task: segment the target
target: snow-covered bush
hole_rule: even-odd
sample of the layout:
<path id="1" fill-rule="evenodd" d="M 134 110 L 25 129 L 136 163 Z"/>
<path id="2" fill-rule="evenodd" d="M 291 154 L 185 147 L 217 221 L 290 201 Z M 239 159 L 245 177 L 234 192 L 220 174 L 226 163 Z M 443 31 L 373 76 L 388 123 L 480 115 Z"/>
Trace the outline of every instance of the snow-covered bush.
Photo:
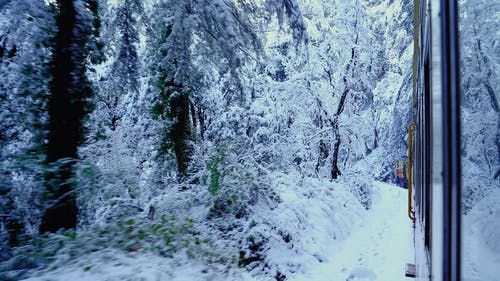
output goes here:
<path id="1" fill-rule="evenodd" d="M 13 257 L 1 265 L 0 272 L 7 272 L 3 277 L 20 278 L 30 270 L 35 268 L 39 270 L 46 268 L 52 270 L 64 265 L 68 262 L 82 256 L 108 248 L 112 248 L 128 252 L 151 252 L 164 257 L 172 257 L 179 252 L 185 253 L 192 258 L 203 260 L 207 263 L 224 261 L 228 259 L 224 252 L 218 249 L 213 238 L 201 233 L 192 219 L 179 219 L 173 216 L 162 215 L 155 218 L 149 218 L 137 216 L 113 222 L 103 226 L 93 226 L 77 231 L 62 231 L 58 233 L 35 237 L 20 247 L 15 248 Z"/>
<path id="2" fill-rule="evenodd" d="M 124 218 L 142 211 L 142 207 L 139 202 L 145 202 L 145 195 L 141 192 L 140 179 L 140 170 L 136 163 L 136 159 L 127 155 L 125 149 L 116 143 L 114 147 L 120 151 L 110 150 L 110 153 L 104 153 L 93 156 L 95 162 L 92 163 L 85 160 L 79 161 L 75 168 L 78 198 L 79 212 L 79 224 L 82 226 L 97 225 L 101 225 Z M 106 141 L 102 144 L 106 145 Z"/>
<path id="3" fill-rule="evenodd" d="M 267 170 L 259 164 L 249 155 L 250 152 L 228 144 L 208 148 L 207 156 L 196 155 L 195 159 L 201 160 L 201 163 L 192 166 L 202 165 L 198 173 L 193 176 L 197 177 L 196 181 L 205 186 L 210 196 L 207 205 L 215 216 L 229 214 L 239 217 L 248 216 L 258 201 L 264 200 L 270 205 L 274 205 L 279 199 L 274 193 L 269 183 Z"/>

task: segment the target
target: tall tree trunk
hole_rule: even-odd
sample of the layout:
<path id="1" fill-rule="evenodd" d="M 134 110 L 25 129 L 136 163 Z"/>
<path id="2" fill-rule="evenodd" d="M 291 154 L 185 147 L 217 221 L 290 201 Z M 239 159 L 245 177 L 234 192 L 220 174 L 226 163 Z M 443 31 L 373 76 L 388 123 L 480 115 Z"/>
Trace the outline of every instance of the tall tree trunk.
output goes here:
<path id="1" fill-rule="evenodd" d="M 204 136 L 206 128 L 205 119 L 204 112 L 203 114 L 202 106 L 199 106 L 197 111 L 198 121 L 199 119 L 200 131 L 200 137 L 203 142 L 204 140 Z"/>
<path id="2" fill-rule="evenodd" d="M 336 114 L 333 121 L 331 122 L 334 136 L 334 141 L 332 161 L 331 176 L 332 179 L 337 179 L 341 174 L 340 170 L 338 166 L 339 152 L 341 143 L 341 139 L 339 127 L 339 118 L 345 107 L 345 103 L 347 96 L 350 91 L 350 89 L 347 83 L 347 74 L 344 77 L 345 88 L 342 94 L 338 105 Z M 346 67 L 347 71 L 348 72 L 351 67 L 351 64 Z M 350 63 L 353 62 L 352 58 Z"/>
<path id="3" fill-rule="evenodd" d="M 176 157 L 179 175 L 184 176 L 185 174 L 192 156 L 193 150 L 191 142 L 192 140 L 192 136 L 190 118 L 190 105 L 189 94 L 181 89 L 170 97 L 170 108 L 172 116 L 175 121 L 172 128 L 171 137 L 174 144 L 174 149 Z"/>
<path id="4" fill-rule="evenodd" d="M 68 229 L 76 227 L 78 213 L 74 191 L 74 185 L 71 180 L 73 176 L 72 167 L 75 161 L 65 161 L 65 163 L 57 163 L 62 159 L 76 159 L 78 146 L 82 136 L 82 121 L 85 110 L 85 99 L 89 94 L 90 89 L 85 83 L 85 45 L 81 43 L 86 41 L 85 33 L 78 31 L 77 14 L 73 0 L 57 0 L 59 11 L 57 18 L 58 31 L 55 38 L 55 44 L 52 63 L 53 79 L 51 83 L 51 97 L 49 103 L 49 131 L 46 162 L 50 164 L 55 164 L 56 170 L 48 173 L 46 177 L 48 196 L 53 202 L 43 215 L 40 227 L 40 232 L 54 232 L 62 228 Z"/>
<path id="5" fill-rule="evenodd" d="M 333 179 L 337 179 L 341 174 L 341 172 L 338 166 L 339 152 L 341 142 L 341 138 L 339 133 L 338 116 L 337 116 L 334 121 L 333 131 L 334 133 L 334 143 L 332 159 L 331 178 Z"/>

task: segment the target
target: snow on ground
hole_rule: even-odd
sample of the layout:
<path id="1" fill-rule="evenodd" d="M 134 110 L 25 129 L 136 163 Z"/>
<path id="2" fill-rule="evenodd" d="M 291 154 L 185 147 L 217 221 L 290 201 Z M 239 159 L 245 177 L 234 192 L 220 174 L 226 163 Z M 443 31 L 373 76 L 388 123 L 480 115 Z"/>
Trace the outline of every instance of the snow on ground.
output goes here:
<path id="1" fill-rule="evenodd" d="M 81 258 L 71 264 L 59 269 L 40 274 L 42 276 L 25 279 L 25 281 L 66 281 L 70 280 L 79 281 L 151 281 L 196 281 L 200 280 L 207 281 L 236 280 L 246 281 L 255 280 L 250 275 L 240 270 L 227 269 L 213 266 L 209 267 L 202 263 L 182 255 L 177 255 L 175 259 L 162 257 L 152 254 L 127 253 L 118 250 L 106 249 Z"/>
<path id="2" fill-rule="evenodd" d="M 343 242 L 330 245 L 332 255 L 322 263 L 318 264 L 307 273 L 299 276 L 294 276 L 289 280 L 316 280 L 327 281 L 382 280 L 386 281 L 410 280 L 414 279 L 404 277 L 406 263 L 414 263 L 413 234 L 410 221 L 407 216 L 407 191 L 393 185 L 375 182 L 374 187 L 374 195 L 372 208 L 364 218 L 362 225 L 358 228 Z"/>
<path id="3" fill-rule="evenodd" d="M 283 243 L 273 242 L 267 254 L 268 264 L 274 264 L 287 276 L 287 280 L 335 281 L 376 280 L 392 281 L 411 280 L 404 277 L 404 265 L 413 261 L 412 231 L 406 210 L 406 190 L 387 184 L 375 182 L 373 186 L 373 204 L 371 209 L 361 214 L 352 206 L 354 198 L 340 189 L 343 185 L 334 184 L 330 186 L 324 183 L 324 188 L 316 188 L 319 182 L 309 179 L 298 185 L 309 191 L 302 194 L 290 188 L 288 193 L 281 192 L 283 201 L 274 217 L 268 220 L 273 223 L 298 224 L 294 227 L 288 226 L 294 245 L 287 247 Z M 50 271 L 36 273 L 40 277 L 34 277 L 26 280 L 33 281 L 66 280 L 98 281 L 131 280 L 159 281 L 166 280 L 178 281 L 203 280 L 275 280 L 273 276 L 263 276 L 256 272 L 247 272 L 243 269 L 218 265 L 208 265 L 181 254 L 168 258 L 146 253 L 129 252 L 107 249 L 84 256 L 66 266 Z M 296 264 L 294 271 L 286 270 L 287 265 Z M 336 201 L 343 202 L 344 208 L 337 204 L 329 205 Z M 316 187 L 312 189 L 304 188 L 308 185 Z M 349 215 L 346 211 L 354 212 Z M 292 182 L 288 178 L 285 182 Z"/>

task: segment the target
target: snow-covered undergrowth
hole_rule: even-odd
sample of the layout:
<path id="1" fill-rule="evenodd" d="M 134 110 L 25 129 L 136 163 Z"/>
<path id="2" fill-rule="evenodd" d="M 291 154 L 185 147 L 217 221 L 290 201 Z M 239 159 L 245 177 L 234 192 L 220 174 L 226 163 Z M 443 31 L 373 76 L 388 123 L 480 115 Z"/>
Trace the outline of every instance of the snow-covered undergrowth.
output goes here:
<path id="1" fill-rule="evenodd" d="M 105 249 L 79 258 L 67 266 L 51 271 L 39 272 L 40 276 L 29 278 L 25 280 L 74 280 L 87 281 L 110 280 L 121 280 L 126 281 L 145 280 L 206 280 L 210 281 L 223 280 L 254 280 L 249 274 L 233 268 L 229 268 L 223 265 L 213 264 L 207 264 L 196 260 L 190 259 L 186 254 L 179 254 L 172 258 L 167 258 L 150 253 L 126 252 L 114 249 Z"/>
<path id="2" fill-rule="evenodd" d="M 250 202 L 253 212 L 243 212 L 239 209 L 214 210 L 215 198 L 205 186 L 194 184 L 169 188 L 151 201 L 150 208 L 137 216 L 105 226 L 81 229 L 74 233 L 61 233 L 47 237 L 40 238 L 19 249 L 14 259 L 3 265 L 3 270 L 10 269 L 3 277 L 8 278 L 29 277 L 33 280 L 86 280 L 200 280 L 253 280 L 280 280 L 309 271 L 314 264 L 321 263 L 329 257 L 332 243 L 341 243 L 360 222 L 365 209 L 351 191 L 352 182 L 331 182 L 319 179 L 303 177 L 298 174 L 269 173 L 262 176 L 261 182 L 267 182 L 268 186 L 259 191 L 255 201 Z M 21 266 L 31 262 L 32 270 L 22 271 Z M 249 188 L 242 184 L 233 188 Z M 228 204 L 239 204 L 235 197 L 233 202 Z"/>

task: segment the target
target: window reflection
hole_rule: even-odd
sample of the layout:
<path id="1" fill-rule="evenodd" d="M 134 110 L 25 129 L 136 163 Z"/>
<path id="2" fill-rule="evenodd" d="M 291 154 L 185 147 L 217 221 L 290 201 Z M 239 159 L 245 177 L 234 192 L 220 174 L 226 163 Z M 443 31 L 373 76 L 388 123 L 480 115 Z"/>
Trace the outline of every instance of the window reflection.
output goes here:
<path id="1" fill-rule="evenodd" d="M 488 0 L 459 0 L 461 63 L 460 69 L 461 75 L 461 118 L 462 193 L 462 280 L 500 280 L 500 113 L 499 108 L 500 76 L 500 2 Z"/>

